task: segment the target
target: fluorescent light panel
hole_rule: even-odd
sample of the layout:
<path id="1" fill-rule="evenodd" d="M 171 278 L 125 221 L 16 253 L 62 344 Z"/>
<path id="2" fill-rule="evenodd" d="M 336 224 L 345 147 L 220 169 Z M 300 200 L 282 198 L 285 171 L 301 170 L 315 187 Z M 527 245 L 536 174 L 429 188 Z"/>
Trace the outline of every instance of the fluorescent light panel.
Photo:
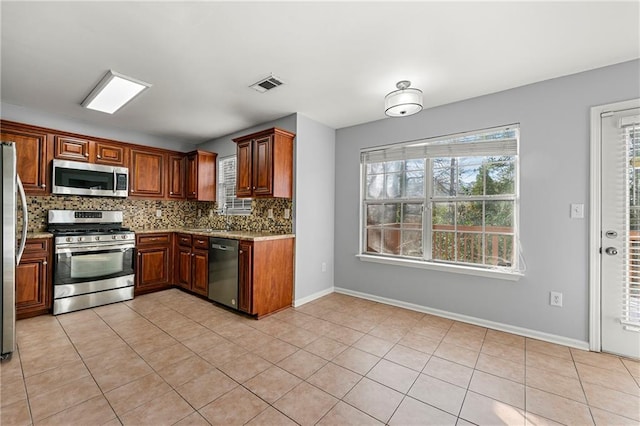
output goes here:
<path id="1" fill-rule="evenodd" d="M 151 84 L 126 76 L 111 70 L 110 69 L 104 77 L 81 104 L 84 107 L 90 109 L 112 114 L 117 111 L 142 92 L 151 86 Z"/>

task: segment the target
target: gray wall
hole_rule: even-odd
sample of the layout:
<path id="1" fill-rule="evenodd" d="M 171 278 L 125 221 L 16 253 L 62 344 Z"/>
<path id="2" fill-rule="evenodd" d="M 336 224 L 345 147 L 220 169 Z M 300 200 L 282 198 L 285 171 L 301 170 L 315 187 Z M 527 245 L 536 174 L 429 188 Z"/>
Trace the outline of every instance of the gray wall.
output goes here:
<path id="1" fill-rule="evenodd" d="M 96 125 L 63 116 L 6 103 L 0 103 L 0 118 L 7 120 L 14 121 L 57 130 L 81 134 L 87 136 L 99 137 L 124 142 L 178 151 L 181 152 L 187 152 L 195 149 L 195 145 L 189 142 L 172 140 L 143 133 L 124 130 L 113 127 L 108 127 Z"/>
<path id="2" fill-rule="evenodd" d="M 588 216 L 583 220 L 569 219 L 570 203 L 584 203 L 587 210 L 589 201 L 589 175 L 590 107 L 603 104 L 640 97 L 640 61 L 636 60 L 426 110 L 414 116 L 397 119 L 387 119 L 338 130 L 336 136 L 336 202 L 335 237 L 335 286 L 355 291 L 556 335 L 584 342 L 588 340 Z M 359 153 L 362 148 L 502 125 L 519 122 L 521 126 L 520 210 L 521 242 L 527 269 L 525 277 L 515 282 L 450 273 L 362 262 L 355 257 L 358 251 L 359 203 Z M 564 293 L 564 308 L 549 306 L 550 290 Z"/>
<path id="3" fill-rule="evenodd" d="M 295 218 L 296 239 L 295 300 L 298 301 L 324 291 L 330 291 L 333 286 L 334 241 L 335 183 L 335 130 L 299 114 L 297 114 L 296 163 Z M 322 262 L 326 265 L 325 271 L 322 270 Z"/>

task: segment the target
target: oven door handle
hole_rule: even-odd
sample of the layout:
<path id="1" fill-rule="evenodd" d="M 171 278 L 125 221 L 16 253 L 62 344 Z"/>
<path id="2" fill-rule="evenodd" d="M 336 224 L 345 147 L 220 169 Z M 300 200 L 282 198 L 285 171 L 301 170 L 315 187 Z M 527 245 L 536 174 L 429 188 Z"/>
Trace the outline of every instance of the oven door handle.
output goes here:
<path id="1" fill-rule="evenodd" d="M 129 250 L 135 249 L 135 244 L 127 245 L 119 244 L 117 245 L 106 245 L 76 246 L 78 245 L 70 246 L 56 246 L 55 251 L 56 254 L 69 254 L 86 252 L 107 251 L 116 251 L 118 250 L 123 252 Z"/>

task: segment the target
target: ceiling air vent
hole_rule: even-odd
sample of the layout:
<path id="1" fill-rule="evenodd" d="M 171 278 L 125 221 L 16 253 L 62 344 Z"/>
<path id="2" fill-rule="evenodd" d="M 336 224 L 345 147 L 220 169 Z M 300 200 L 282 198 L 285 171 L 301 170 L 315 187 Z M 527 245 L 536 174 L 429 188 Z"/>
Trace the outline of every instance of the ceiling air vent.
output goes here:
<path id="1" fill-rule="evenodd" d="M 250 86 L 250 87 L 259 92 L 262 93 L 275 88 L 285 83 L 280 79 L 272 74 L 268 77 L 261 80 Z"/>

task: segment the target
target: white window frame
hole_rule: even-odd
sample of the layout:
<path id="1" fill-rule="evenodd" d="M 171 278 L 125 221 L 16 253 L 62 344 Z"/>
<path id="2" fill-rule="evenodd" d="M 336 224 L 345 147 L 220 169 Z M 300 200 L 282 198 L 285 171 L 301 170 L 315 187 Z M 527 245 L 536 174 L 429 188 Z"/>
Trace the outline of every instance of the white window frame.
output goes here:
<path id="1" fill-rule="evenodd" d="M 237 156 L 234 155 L 223 157 L 218 159 L 218 177 L 217 200 L 218 212 L 230 215 L 250 215 L 252 210 L 252 198 L 236 198 L 236 174 Z M 225 182 L 225 163 L 233 161 L 233 175 L 232 179 L 233 189 L 231 197 L 228 193 L 227 186 L 230 182 Z"/>
<path id="2" fill-rule="evenodd" d="M 459 262 L 444 262 L 431 259 L 432 223 L 431 205 L 434 200 L 432 184 L 433 180 L 433 161 L 425 154 L 424 196 L 422 200 L 424 205 L 423 222 L 423 258 L 414 258 L 388 254 L 373 254 L 366 251 L 365 242 L 367 228 L 366 221 L 366 162 L 363 156 L 375 151 L 380 152 L 387 149 L 394 149 L 415 150 L 422 146 L 438 144 L 442 147 L 447 145 L 447 140 L 454 140 L 466 136 L 516 128 L 519 134 L 519 123 L 511 125 L 479 130 L 457 134 L 406 142 L 361 150 L 360 172 L 359 223 L 359 253 L 355 256 L 362 261 L 450 272 L 515 281 L 519 280 L 524 274 L 525 265 L 520 256 L 519 223 L 519 136 L 516 138 L 515 153 L 510 154 L 515 156 L 514 196 L 509 200 L 514 202 L 513 234 L 514 242 L 514 264 L 510 267 L 490 267 Z M 404 202 L 408 200 L 400 199 L 387 200 L 392 203 L 397 202 Z M 464 157 L 482 156 L 469 153 Z M 495 200 L 502 200 L 506 197 L 497 196 Z"/>

